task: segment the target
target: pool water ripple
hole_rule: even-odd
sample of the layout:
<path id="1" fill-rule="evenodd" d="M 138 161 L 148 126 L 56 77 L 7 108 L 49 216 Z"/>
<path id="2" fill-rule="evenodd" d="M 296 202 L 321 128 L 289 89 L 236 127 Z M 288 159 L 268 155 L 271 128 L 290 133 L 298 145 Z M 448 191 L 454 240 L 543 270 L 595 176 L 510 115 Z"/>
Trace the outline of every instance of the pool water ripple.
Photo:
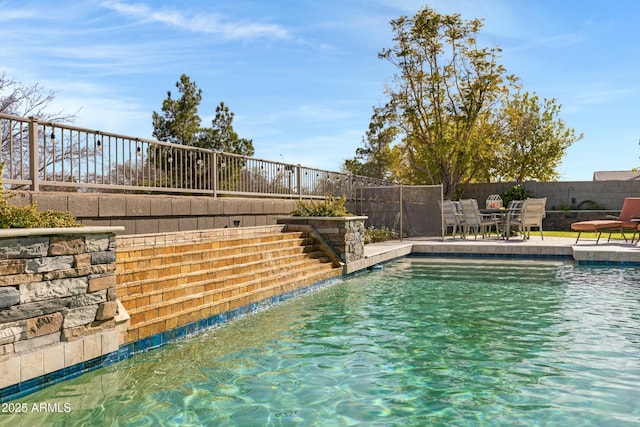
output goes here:
<path id="1" fill-rule="evenodd" d="M 536 425 L 626 426 L 639 425 L 640 377 L 640 272 L 634 269 L 587 267 L 556 263 L 451 261 L 411 258 L 385 265 L 384 269 L 361 275 L 222 327 L 54 386 L 30 396 L 23 400 L 72 402 L 73 413 L 40 415 L 39 422 L 81 425 L 328 426 L 360 425 L 373 426 L 479 426 Z M 29 423 L 31 414 L 0 418 L 0 424 Z"/>

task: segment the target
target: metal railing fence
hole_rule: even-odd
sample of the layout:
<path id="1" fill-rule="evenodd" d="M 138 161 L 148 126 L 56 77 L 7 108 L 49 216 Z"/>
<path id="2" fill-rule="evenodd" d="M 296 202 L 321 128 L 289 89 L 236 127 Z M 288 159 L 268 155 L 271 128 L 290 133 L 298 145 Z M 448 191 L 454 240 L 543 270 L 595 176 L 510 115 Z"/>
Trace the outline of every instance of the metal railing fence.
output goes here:
<path id="1" fill-rule="evenodd" d="M 34 117 L 27 118 L 0 113 L 0 141 L 2 145 L 0 160 L 4 165 L 2 177 L 5 186 L 14 189 L 27 189 L 35 191 L 52 191 L 175 193 L 216 196 L 227 195 L 258 197 L 303 198 L 346 197 L 353 200 L 357 188 L 364 186 L 386 186 L 392 183 L 382 180 L 249 157 L 194 147 L 82 128 L 65 124 L 41 121 Z"/>

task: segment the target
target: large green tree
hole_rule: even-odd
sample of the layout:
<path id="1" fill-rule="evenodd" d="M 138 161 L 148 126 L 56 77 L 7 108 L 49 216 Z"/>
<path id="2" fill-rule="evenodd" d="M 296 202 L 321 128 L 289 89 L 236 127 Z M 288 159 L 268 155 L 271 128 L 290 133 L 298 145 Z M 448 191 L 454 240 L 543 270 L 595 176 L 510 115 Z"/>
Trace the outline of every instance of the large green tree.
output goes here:
<path id="1" fill-rule="evenodd" d="M 494 164 L 495 169 L 493 173 L 496 178 L 501 180 L 521 182 L 528 179 L 535 179 L 545 181 L 556 180 L 559 176 L 557 169 L 566 150 L 571 144 L 582 138 L 582 135 L 576 135 L 573 129 L 567 127 L 564 121 L 558 117 L 562 106 L 557 104 L 555 99 L 541 99 L 536 95 L 518 91 L 513 94 L 497 113 L 498 132 L 495 137 L 500 140 L 499 150 L 496 154 L 498 159 Z"/>
<path id="2" fill-rule="evenodd" d="M 362 140 L 361 147 L 356 148 L 356 155 L 353 159 L 345 161 L 345 169 L 353 174 L 371 177 L 381 179 L 389 179 L 391 174 L 393 159 L 391 155 L 391 144 L 395 141 L 396 132 L 396 128 L 387 126 L 381 109 L 375 109 L 373 113 L 366 136 Z"/>
<path id="3" fill-rule="evenodd" d="M 182 74 L 176 86 L 180 96 L 174 99 L 170 90 L 167 94 L 167 98 L 163 101 L 161 113 L 153 111 L 153 136 L 162 141 L 183 145 L 249 156 L 254 154 L 252 140 L 239 137 L 233 128 L 234 113 L 222 102 L 216 107 L 216 113 L 210 127 L 202 127 L 198 109 L 202 100 L 202 91 L 186 74 Z M 155 181 L 161 180 L 163 185 L 178 186 L 184 188 L 207 188 L 210 183 L 210 157 L 204 154 L 200 150 L 180 151 L 165 147 L 153 147 L 149 154 L 149 159 L 156 167 Z"/>
<path id="4" fill-rule="evenodd" d="M 159 140 L 178 144 L 218 150 L 248 156 L 253 155 L 254 151 L 252 140 L 239 137 L 233 128 L 234 113 L 222 102 L 216 107 L 215 115 L 210 127 L 201 127 L 201 119 L 198 113 L 198 108 L 202 100 L 202 91 L 186 74 L 182 74 L 179 81 L 175 84 L 181 97 L 173 99 L 171 91 L 167 91 L 167 97 L 162 104 L 162 112 L 160 113 L 154 111 L 152 115 L 153 127 L 153 136 Z"/>
<path id="5" fill-rule="evenodd" d="M 382 51 L 379 56 L 393 64 L 398 70 L 393 83 L 387 89 L 388 99 L 386 116 L 401 138 L 396 149 L 406 158 L 402 164 L 408 164 L 412 170 L 407 174 L 413 184 L 442 184 L 445 197 L 452 197 L 459 186 L 472 180 L 478 171 L 486 166 L 492 155 L 491 126 L 491 110 L 505 97 L 515 77 L 507 75 L 504 67 L 498 63 L 499 48 L 479 48 L 476 37 L 483 24 L 480 20 L 463 21 L 459 14 L 442 15 L 426 6 L 411 18 L 404 16 L 392 21 L 395 46 Z"/>
<path id="6" fill-rule="evenodd" d="M 345 161 L 345 168 L 353 172 L 390 176 L 408 184 L 442 184 L 445 197 L 452 197 L 468 182 L 535 179 L 552 180 L 558 177 L 557 169 L 567 148 L 581 138 L 559 118 L 560 107 L 554 99 L 541 99 L 521 90 L 514 75 L 510 75 L 498 61 L 501 50 L 497 47 L 483 48 L 478 45 L 478 36 L 483 21 L 476 19 L 465 22 L 458 14 L 444 15 L 426 7 L 410 18 L 403 16 L 391 22 L 395 45 L 380 52 L 379 57 L 393 64 L 398 71 L 386 91 L 388 99 L 384 106 L 376 109 L 362 147 L 356 151 L 356 159 Z"/>
<path id="7" fill-rule="evenodd" d="M 184 145 L 196 145 L 200 129 L 201 119 L 198 114 L 198 108 L 202 100 L 202 91 L 186 74 L 182 74 L 179 81 L 176 84 L 180 97 L 176 99 L 172 98 L 172 91 L 167 91 L 167 97 L 162 104 L 162 113 L 152 112 L 153 132 L 153 136 L 159 140 Z"/>
<path id="8" fill-rule="evenodd" d="M 222 101 L 216 108 L 216 113 L 212 121 L 210 128 L 203 128 L 199 136 L 198 146 L 205 148 L 215 149 L 220 151 L 238 154 L 251 157 L 254 153 L 254 147 L 251 139 L 239 138 L 238 134 L 234 131 L 232 124 L 234 115 Z"/>

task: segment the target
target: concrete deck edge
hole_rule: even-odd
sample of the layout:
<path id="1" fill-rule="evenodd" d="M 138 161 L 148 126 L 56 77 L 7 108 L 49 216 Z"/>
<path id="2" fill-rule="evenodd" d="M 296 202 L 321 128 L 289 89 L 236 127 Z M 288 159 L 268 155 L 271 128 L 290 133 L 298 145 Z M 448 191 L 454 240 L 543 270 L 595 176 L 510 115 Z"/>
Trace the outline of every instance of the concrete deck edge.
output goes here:
<path id="1" fill-rule="evenodd" d="M 405 243 L 403 244 L 397 244 L 386 246 L 382 246 L 376 247 L 377 251 L 366 255 L 363 259 L 353 262 L 347 263 L 344 269 L 345 274 L 349 274 L 366 269 L 377 264 L 386 262 L 398 258 L 409 255 L 412 251 L 413 247 L 413 243 Z"/>
<path id="2" fill-rule="evenodd" d="M 472 257 L 534 259 L 548 259 L 573 260 L 580 264 L 634 266 L 640 266 L 640 248 L 628 245 L 598 245 L 581 246 L 567 244 L 541 243 L 534 245 L 529 245 L 525 243 L 486 245 L 471 245 L 467 242 L 439 242 L 435 241 L 393 242 L 387 242 L 365 245 L 365 258 L 347 265 L 346 272 L 348 274 L 367 269 L 375 265 L 410 255 L 418 255 L 450 257 Z"/>

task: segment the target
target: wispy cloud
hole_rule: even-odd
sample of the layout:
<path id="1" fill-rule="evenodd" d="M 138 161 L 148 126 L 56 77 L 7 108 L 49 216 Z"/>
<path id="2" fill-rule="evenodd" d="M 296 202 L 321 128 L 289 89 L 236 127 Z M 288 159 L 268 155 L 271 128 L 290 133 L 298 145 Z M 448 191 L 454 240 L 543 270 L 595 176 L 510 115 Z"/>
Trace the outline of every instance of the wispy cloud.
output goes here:
<path id="1" fill-rule="evenodd" d="M 4 9 L 0 15 L 0 22 L 11 22 L 11 21 L 27 19 L 34 18 L 39 16 L 40 12 L 35 9 Z"/>
<path id="2" fill-rule="evenodd" d="M 578 33 L 568 33 L 549 37 L 530 40 L 518 46 L 511 46 L 509 51 L 515 52 L 541 48 L 564 48 L 580 44 L 585 40 L 585 35 Z"/>
<path id="3" fill-rule="evenodd" d="M 637 94 L 637 89 L 633 88 L 627 88 L 595 89 L 593 88 L 589 90 L 580 91 L 575 100 L 581 105 L 589 105 L 606 104 Z"/>
<path id="4" fill-rule="evenodd" d="M 155 22 L 172 26 L 183 30 L 200 33 L 217 34 L 226 39 L 239 39 L 248 40 L 264 38 L 273 39 L 285 39 L 290 37 L 289 31 L 280 25 L 268 23 L 233 21 L 218 14 L 202 13 L 190 15 L 175 9 L 154 10 L 150 7 L 141 3 L 127 3 L 115 1 L 102 2 L 102 6 L 128 17 L 145 22 Z"/>

